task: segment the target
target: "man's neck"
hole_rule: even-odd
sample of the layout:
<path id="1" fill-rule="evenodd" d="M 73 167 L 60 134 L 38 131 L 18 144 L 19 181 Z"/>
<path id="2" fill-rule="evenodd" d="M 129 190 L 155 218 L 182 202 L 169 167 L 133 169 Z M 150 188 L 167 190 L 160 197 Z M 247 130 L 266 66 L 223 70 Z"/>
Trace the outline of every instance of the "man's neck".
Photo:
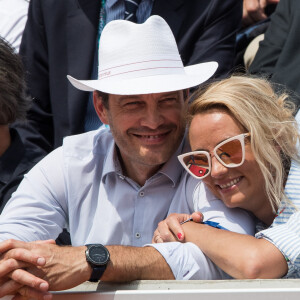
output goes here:
<path id="1" fill-rule="evenodd" d="M 2 156 L 9 147 L 11 143 L 11 138 L 8 125 L 0 125 L 0 156 Z"/>
<path id="2" fill-rule="evenodd" d="M 150 166 L 142 164 L 135 163 L 134 165 L 129 162 L 125 163 L 122 158 L 119 150 L 117 147 L 117 152 L 118 158 L 122 168 L 123 174 L 133 180 L 141 186 L 143 186 L 147 180 L 155 174 L 161 167 L 162 166 Z"/>
<path id="3" fill-rule="evenodd" d="M 133 180 L 141 186 L 143 186 L 147 180 L 157 172 L 160 168 L 160 166 L 156 167 L 155 168 L 143 165 L 135 166 L 127 167 L 126 168 L 126 176 L 127 176 Z"/>

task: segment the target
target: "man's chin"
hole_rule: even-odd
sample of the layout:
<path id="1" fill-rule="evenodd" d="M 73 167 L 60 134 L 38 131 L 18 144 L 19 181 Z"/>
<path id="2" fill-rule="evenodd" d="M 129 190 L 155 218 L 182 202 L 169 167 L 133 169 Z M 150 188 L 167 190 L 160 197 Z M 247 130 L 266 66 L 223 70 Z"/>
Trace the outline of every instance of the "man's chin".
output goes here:
<path id="1" fill-rule="evenodd" d="M 154 166 L 156 165 L 160 165 L 166 163 L 170 158 L 172 154 L 170 153 L 166 153 L 164 154 L 160 151 L 153 153 L 153 148 L 152 150 L 144 149 L 140 149 L 143 151 L 140 151 L 140 157 L 145 163 L 145 164 Z"/>

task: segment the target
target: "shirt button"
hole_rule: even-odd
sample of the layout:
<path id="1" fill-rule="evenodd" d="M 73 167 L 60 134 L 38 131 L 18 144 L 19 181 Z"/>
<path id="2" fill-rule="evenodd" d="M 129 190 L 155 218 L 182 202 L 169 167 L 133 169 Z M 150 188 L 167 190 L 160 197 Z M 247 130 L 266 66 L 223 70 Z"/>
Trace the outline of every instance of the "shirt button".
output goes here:
<path id="1" fill-rule="evenodd" d="M 137 232 L 135 235 L 135 236 L 138 240 L 141 236 L 140 233 Z"/>
<path id="2" fill-rule="evenodd" d="M 143 191 L 139 193 L 140 197 L 143 197 L 144 196 L 144 192 Z"/>

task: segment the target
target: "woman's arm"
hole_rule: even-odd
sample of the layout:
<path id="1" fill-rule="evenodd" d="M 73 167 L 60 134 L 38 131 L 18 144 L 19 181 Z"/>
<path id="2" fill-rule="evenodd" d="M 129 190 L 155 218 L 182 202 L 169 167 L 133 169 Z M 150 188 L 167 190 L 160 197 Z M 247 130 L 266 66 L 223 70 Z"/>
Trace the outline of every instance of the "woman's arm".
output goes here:
<path id="1" fill-rule="evenodd" d="M 279 278 L 285 275 L 288 269 L 286 260 L 280 251 L 271 243 L 264 239 L 257 239 L 254 237 L 248 235 L 244 235 L 219 229 L 213 228 L 209 226 L 192 222 L 189 222 L 183 225 L 185 233 L 185 240 L 195 243 L 213 262 L 230 275 L 235 278 Z"/>
<path id="2" fill-rule="evenodd" d="M 270 242 L 264 239 L 258 239 L 252 236 L 214 228 L 203 224 L 198 224 L 194 222 L 188 222 L 180 226 L 181 219 L 180 215 L 172 214 L 164 221 L 160 223 L 154 235 L 154 242 L 171 241 L 177 240 L 187 242 L 191 242 L 197 245 L 203 252 L 207 256 L 219 267 L 231 276 L 235 278 L 249 279 L 258 278 L 279 278 L 285 275 L 288 269 L 286 260 L 280 251 Z M 201 221 L 201 218 L 194 213 L 192 218 Z M 181 238 L 178 238 L 178 233 Z"/>

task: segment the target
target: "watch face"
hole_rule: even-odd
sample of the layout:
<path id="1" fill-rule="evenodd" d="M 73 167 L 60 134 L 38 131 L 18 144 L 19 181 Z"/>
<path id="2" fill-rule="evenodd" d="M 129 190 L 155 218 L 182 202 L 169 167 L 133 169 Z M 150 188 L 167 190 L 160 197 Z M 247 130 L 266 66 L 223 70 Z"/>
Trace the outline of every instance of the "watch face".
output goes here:
<path id="1" fill-rule="evenodd" d="M 89 257 L 92 263 L 93 263 L 96 265 L 101 265 L 106 264 L 109 258 L 109 254 L 107 250 L 104 246 L 98 245 L 94 245 L 89 248 Z"/>

